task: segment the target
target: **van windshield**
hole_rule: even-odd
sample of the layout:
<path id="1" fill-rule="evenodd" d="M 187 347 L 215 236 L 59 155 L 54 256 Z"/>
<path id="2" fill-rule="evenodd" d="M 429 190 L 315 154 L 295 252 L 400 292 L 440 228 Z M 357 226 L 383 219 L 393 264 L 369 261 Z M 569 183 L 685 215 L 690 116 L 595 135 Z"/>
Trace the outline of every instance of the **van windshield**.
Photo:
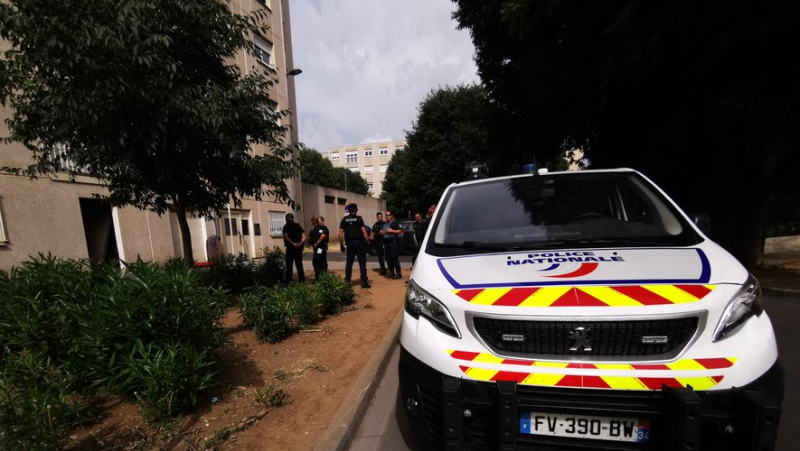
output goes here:
<path id="1" fill-rule="evenodd" d="M 470 252 L 558 248 L 677 246 L 698 244 L 702 239 L 664 196 L 645 179 L 634 172 L 573 173 L 527 176 L 482 182 L 454 187 L 442 203 L 442 212 L 434 225 L 428 251 L 435 255 L 451 255 Z"/>

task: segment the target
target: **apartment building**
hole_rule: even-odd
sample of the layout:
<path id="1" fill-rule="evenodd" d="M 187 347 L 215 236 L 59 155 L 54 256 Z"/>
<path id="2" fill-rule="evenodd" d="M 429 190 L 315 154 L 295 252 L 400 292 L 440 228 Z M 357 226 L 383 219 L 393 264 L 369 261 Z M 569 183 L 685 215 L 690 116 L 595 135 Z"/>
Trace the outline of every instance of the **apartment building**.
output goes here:
<path id="1" fill-rule="evenodd" d="M 164 261 L 170 258 L 183 256 L 181 234 L 175 213 L 158 215 L 131 207 L 117 208 L 98 198 L 109 193 L 98 180 L 79 174 L 73 182 L 66 173 L 32 180 L 0 172 L 0 269 L 7 269 L 41 252 L 64 258 L 88 258 L 94 261 L 134 261 L 138 258 L 148 261 Z M 222 253 L 243 253 L 251 257 L 260 256 L 264 247 L 283 246 L 282 233 L 286 213 L 292 210 L 287 205 L 267 200 L 245 199 L 240 207 L 230 205 L 213 218 L 188 217 L 194 258 L 199 261 L 209 258 L 206 244 L 210 237 L 218 235 Z M 278 82 L 271 87 L 270 96 L 278 110 L 289 110 L 294 113 L 285 118 L 291 132 L 284 137 L 287 144 L 298 143 L 294 76 L 301 72 L 293 66 L 289 0 L 260 0 L 249 2 L 230 1 L 229 6 L 234 13 L 247 13 L 257 8 L 266 9 L 269 31 L 261 36 L 252 36 L 258 52 L 254 55 L 240 52 L 234 62 L 245 72 L 264 70 L 268 66 L 275 69 Z M 30 153 L 21 144 L 0 144 L 0 167 L 22 168 L 32 164 Z M 286 181 L 292 196 L 302 205 L 300 176 Z M 11 115 L 8 109 L 0 106 L 0 136 L 9 136 L 4 119 Z M 254 146 L 253 153 L 262 155 L 271 150 L 263 146 Z"/>
<path id="2" fill-rule="evenodd" d="M 336 167 L 345 167 L 353 172 L 357 172 L 367 181 L 373 197 L 380 197 L 385 176 L 390 160 L 394 153 L 404 148 L 406 141 L 390 141 L 330 148 L 325 156 Z"/>

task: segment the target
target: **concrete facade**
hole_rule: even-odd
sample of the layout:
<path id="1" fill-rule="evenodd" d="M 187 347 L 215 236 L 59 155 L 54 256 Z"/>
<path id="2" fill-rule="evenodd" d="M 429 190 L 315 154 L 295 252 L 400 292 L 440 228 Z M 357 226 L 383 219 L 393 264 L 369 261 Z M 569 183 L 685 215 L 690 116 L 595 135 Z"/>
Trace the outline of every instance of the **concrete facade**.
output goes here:
<path id="1" fill-rule="evenodd" d="M 345 167 L 354 172 L 358 172 L 368 182 L 372 196 L 378 198 L 383 191 L 382 186 L 389 163 L 394 153 L 404 148 L 406 141 L 388 141 L 381 142 L 330 148 L 324 157 L 332 162 L 334 167 Z"/>
<path id="2" fill-rule="evenodd" d="M 97 198 L 107 195 L 108 191 L 98 180 L 78 175 L 73 182 L 66 173 L 34 180 L 7 174 L 0 174 L 0 269 L 8 269 L 39 253 L 50 253 L 58 257 L 80 259 L 116 253 L 122 261 L 146 260 L 162 262 L 173 257 L 182 257 L 181 237 L 175 213 L 166 213 L 162 216 L 133 208 L 113 208 Z M 188 218 L 194 259 L 200 261 L 207 259 L 205 240 L 214 234 L 221 237 L 221 252 L 236 254 L 242 252 L 252 257 L 263 255 L 262 248 L 283 245 L 281 234 L 274 232 L 285 223 L 283 217 L 292 208 L 276 202 L 245 199 L 240 207 L 223 209 L 215 218 Z M 285 120 L 290 131 L 285 138 L 286 144 L 298 144 L 297 113 L 294 79 L 286 73 L 293 69 L 289 0 L 267 0 L 263 1 L 232 1 L 228 4 L 233 12 L 246 13 L 255 9 L 266 8 L 269 31 L 264 35 L 252 39 L 266 48 L 257 57 L 240 52 L 234 61 L 245 73 L 273 68 L 278 81 L 269 91 L 277 110 L 288 110 L 292 112 Z M 20 144 L 0 144 L 0 167 L 22 168 L 32 164 L 31 153 Z M 303 206 L 300 176 L 287 180 L 291 195 Z M 0 107 L 0 135 L 9 136 L 4 120 L 11 114 L 8 109 Z M 262 145 L 253 147 L 255 155 L 262 155 L 271 150 Z M 299 149 L 295 149 L 295 157 L 299 157 Z"/>
<path id="3" fill-rule="evenodd" d="M 303 197 L 306 203 L 302 206 L 303 220 L 301 224 L 306 231 L 310 228 L 310 217 L 322 215 L 325 219 L 325 224 L 331 232 L 331 238 L 334 242 L 338 242 L 338 230 L 340 221 L 345 216 L 344 207 L 351 203 L 356 203 L 359 209 L 358 214 L 363 218 L 365 223 L 371 227 L 375 222 L 376 213 L 386 211 L 386 201 L 372 197 L 314 185 L 303 184 Z"/>

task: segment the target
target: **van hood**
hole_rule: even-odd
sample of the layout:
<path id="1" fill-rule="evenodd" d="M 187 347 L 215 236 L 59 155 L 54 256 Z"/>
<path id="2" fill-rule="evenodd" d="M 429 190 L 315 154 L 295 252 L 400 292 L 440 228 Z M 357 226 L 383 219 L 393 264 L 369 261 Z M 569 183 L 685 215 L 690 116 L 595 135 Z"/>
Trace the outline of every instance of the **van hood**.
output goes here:
<path id="1" fill-rule="evenodd" d="M 711 267 L 709 258 L 701 248 L 659 248 L 635 249 L 623 248 L 619 249 L 596 249 L 553 251 L 535 251 L 495 254 L 484 254 L 441 258 L 437 260 L 438 268 L 453 289 L 533 287 L 551 286 L 608 285 L 633 284 L 640 285 L 675 284 L 708 284 L 711 280 Z M 714 258 L 727 258 L 723 254 Z"/>

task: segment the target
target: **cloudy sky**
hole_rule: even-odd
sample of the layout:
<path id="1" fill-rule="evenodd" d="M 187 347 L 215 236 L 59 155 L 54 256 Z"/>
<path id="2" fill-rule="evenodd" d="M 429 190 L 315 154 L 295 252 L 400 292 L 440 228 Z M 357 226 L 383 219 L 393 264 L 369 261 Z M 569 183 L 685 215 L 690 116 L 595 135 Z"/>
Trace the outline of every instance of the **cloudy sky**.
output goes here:
<path id="1" fill-rule="evenodd" d="M 389 140 L 402 140 L 416 118 L 418 105 L 432 89 L 478 81 L 473 57 L 474 50 L 468 32 L 456 30 L 456 23 L 450 17 L 456 5 L 449 0 L 291 0 L 290 9 L 295 67 L 301 68 L 304 72 L 296 78 L 300 141 L 324 153 L 331 147 Z"/>

